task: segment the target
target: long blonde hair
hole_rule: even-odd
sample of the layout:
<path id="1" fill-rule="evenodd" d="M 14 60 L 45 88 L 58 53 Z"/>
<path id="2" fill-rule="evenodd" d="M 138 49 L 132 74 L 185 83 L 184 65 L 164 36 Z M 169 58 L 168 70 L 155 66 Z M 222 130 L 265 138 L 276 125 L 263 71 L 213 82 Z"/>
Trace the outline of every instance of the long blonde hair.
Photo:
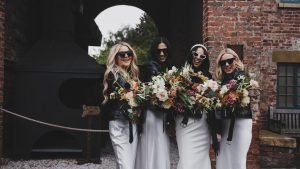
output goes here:
<path id="1" fill-rule="evenodd" d="M 134 50 L 128 43 L 124 42 L 120 42 L 111 47 L 108 58 L 107 59 L 106 66 L 106 70 L 104 74 L 103 83 L 103 91 L 104 99 L 102 103 L 103 104 L 107 102 L 109 93 L 107 93 L 108 85 L 108 76 L 111 71 L 114 76 L 114 79 L 117 80 L 118 78 L 122 78 L 126 81 L 130 80 L 128 79 L 136 80 L 140 80 L 138 79 L 139 73 L 139 69 L 137 65 L 137 56 Z M 128 72 L 116 64 L 116 58 L 117 54 L 122 46 L 126 46 L 127 47 L 133 52 L 133 56 L 131 64 L 130 64 Z"/>
<path id="2" fill-rule="evenodd" d="M 222 80 L 224 75 L 223 74 L 222 68 L 219 63 L 221 59 L 224 54 L 229 54 L 233 55 L 235 59 L 234 63 L 236 64 L 237 68 L 238 68 L 243 71 L 244 70 L 244 66 L 238 55 L 233 50 L 229 48 L 226 48 L 222 50 L 219 54 L 216 60 L 216 68 L 215 75 L 217 80 Z"/>

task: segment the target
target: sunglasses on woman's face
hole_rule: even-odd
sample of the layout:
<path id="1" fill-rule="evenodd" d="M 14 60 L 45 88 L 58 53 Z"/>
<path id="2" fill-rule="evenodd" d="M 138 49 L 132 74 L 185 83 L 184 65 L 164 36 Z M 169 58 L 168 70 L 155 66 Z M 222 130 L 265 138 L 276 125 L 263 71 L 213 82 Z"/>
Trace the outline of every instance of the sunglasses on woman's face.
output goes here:
<path id="1" fill-rule="evenodd" d="M 234 62 L 235 58 L 229 58 L 231 59 L 223 60 L 219 62 L 220 66 L 222 66 L 222 67 L 226 65 L 227 62 L 230 66 L 233 62 Z"/>
<path id="2" fill-rule="evenodd" d="M 167 48 L 162 48 L 164 49 L 157 49 L 156 51 L 158 55 L 161 54 L 162 51 L 166 56 L 167 52 Z"/>
<path id="3" fill-rule="evenodd" d="M 121 58 L 125 58 L 127 54 L 127 57 L 132 57 L 133 56 L 133 52 L 131 51 L 121 51 L 123 52 L 119 52 L 115 55 L 121 57 Z"/>
<path id="4" fill-rule="evenodd" d="M 200 59 L 202 60 L 206 59 L 206 55 L 199 54 L 195 51 L 192 52 L 194 58 L 197 58 L 199 56 Z"/>

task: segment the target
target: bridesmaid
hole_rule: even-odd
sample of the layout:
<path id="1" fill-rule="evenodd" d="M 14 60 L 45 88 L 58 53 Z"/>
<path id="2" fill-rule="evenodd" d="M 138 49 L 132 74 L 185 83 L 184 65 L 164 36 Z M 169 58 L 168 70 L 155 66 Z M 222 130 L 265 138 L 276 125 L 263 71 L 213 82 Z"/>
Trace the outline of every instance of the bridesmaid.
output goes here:
<path id="1" fill-rule="evenodd" d="M 178 146 L 179 156 L 179 161 L 177 169 L 195 169 L 199 168 L 204 169 L 211 169 L 211 164 L 209 154 L 210 145 L 211 141 L 211 137 L 206 119 L 206 115 L 203 113 L 203 118 L 201 112 L 196 112 L 196 115 L 192 115 L 187 111 L 182 114 L 178 114 L 176 118 L 176 137 Z M 210 64 L 207 49 L 204 45 L 200 44 L 195 44 L 190 50 L 188 57 L 188 63 L 191 65 L 195 72 L 201 71 L 209 78 L 213 77 L 212 76 L 209 71 Z"/>
<path id="2" fill-rule="evenodd" d="M 138 80 L 139 70 L 136 64 L 137 62 L 137 57 L 132 47 L 127 43 L 123 42 L 119 42 L 113 46 L 110 50 L 106 65 L 107 68 L 104 74 L 103 84 L 104 86 L 103 93 L 105 98 L 103 102 L 105 110 L 104 112 L 109 113 L 108 116 L 110 117 L 109 126 L 109 132 L 113 147 L 116 158 L 117 165 L 117 169 L 133 169 L 135 166 L 136 153 L 137 145 L 137 136 L 136 125 L 131 122 L 128 117 L 128 111 L 123 108 L 125 103 L 119 100 L 111 100 L 108 95 L 113 91 L 115 87 L 119 85 L 125 87 L 125 84 L 131 80 Z"/>
<path id="3" fill-rule="evenodd" d="M 136 169 L 170 169 L 170 145 L 169 138 L 167 134 L 164 130 L 164 124 L 166 113 L 162 112 L 166 110 L 156 108 L 152 106 L 148 106 L 145 116 L 145 121 L 143 127 L 143 131 L 139 138 L 138 149 L 136 164 Z M 159 37 L 159 38 L 155 40 L 153 44 L 150 52 L 151 52 L 150 70 L 147 78 L 148 82 L 152 76 L 157 75 L 166 70 L 166 68 L 170 68 L 169 62 L 170 58 L 170 45 L 167 39 L 163 37 Z"/>
<path id="4" fill-rule="evenodd" d="M 216 160 L 216 169 L 246 169 L 246 165 L 247 153 L 248 152 L 252 137 L 252 114 L 249 106 L 241 111 L 240 109 L 238 112 L 228 113 L 222 121 L 222 136 L 220 146 L 220 153 Z M 216 78 L 221 81 L 223 85 L 229 81 L 233 79 L 237 79 L 238 75 L 244 75 L 244 65 L 240 60 L 237 54 L 230 48 L 226 48 L 220 52 L 216 61 Z"/>

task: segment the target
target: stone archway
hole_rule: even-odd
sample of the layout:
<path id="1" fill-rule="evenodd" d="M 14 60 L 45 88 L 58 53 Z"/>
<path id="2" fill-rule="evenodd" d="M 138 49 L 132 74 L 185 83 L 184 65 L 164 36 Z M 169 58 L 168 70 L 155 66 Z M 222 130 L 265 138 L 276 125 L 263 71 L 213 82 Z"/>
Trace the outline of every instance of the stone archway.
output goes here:
<path id="1" fill-rule="evenodd" d="M 131 0 L 117 1 L 119 0 L 105 1 L 90 0 L 88 1 L 83 1 L 89 19 L 95 18 L 99 13 L 109 7 L 122 4 L 135 6 L 143 10 L 152 17 L 158 28 L 160 34 L 167 37 L 170 41 L 172 46 L 174 57 L 179 59 L 174 60 L 174 64 L 179 64 L 184 61 L 190 47 L 195 43 L 202 43 L 202 18 L 203 12 L 202 1 L 197 0 L 193 0 L 185 2 L 179 0 L 175 0 L 171 2 L 155 0 L 147 0 L 143 1 L 137 0 Z"/>

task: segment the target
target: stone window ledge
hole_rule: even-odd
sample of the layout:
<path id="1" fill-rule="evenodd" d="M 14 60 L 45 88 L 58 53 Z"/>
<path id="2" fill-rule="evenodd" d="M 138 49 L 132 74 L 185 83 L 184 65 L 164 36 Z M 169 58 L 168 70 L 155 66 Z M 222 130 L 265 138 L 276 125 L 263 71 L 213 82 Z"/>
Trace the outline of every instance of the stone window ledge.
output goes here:
<path id="1" fill-rule="evenodd" d="M 296 148 L 297 144 L 296 140 L 297 139 L 286 136 L 271 132 L 272 131 L 264 130 L 260 130 L 259 136 L 260 144 L 261 145 L 273 146 L 278 147 L 295 148 Z"/>
<path id="2" fill-rule="evenodd" d="M 300 63 L 300 51 L 273 51 L 272 56 L 272 61 L 275 62 L 292 63 Z"/>

